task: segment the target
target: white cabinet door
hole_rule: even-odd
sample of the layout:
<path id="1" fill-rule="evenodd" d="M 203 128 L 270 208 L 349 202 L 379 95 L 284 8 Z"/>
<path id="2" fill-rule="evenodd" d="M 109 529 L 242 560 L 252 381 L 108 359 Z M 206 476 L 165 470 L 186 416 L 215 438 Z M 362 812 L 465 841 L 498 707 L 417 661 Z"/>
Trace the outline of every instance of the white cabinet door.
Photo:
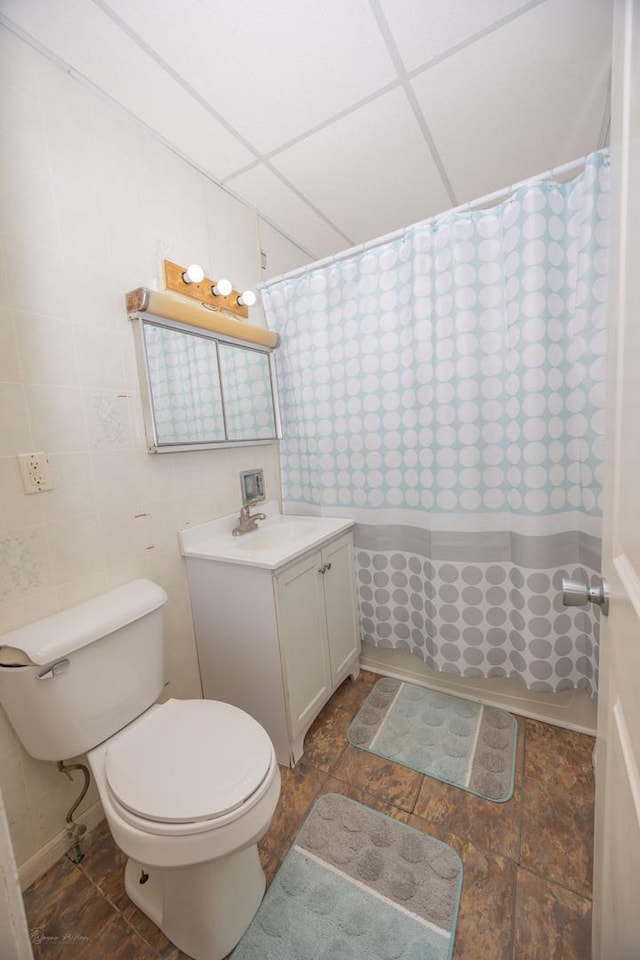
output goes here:
<path id="1" fill-rule="evenodd" d="M 331 672 L 333 686 L 337 686 L 353 667 L 353 663 L 359 654 L 360 646 L 354 582 L 354 563 L 352 541 L 350 536 L 336 540 L 322 550 L 322 560 L 321 569 L 325 569 L 323 580 Z"/>
<path id="2" fill-rule="evenodd" d="M 321 565 L 321 554 L 315 553 L 304 558 L 274 578 L 275 594 L 282 665 L 284 675 L 290 736 L 294 738 L 311 723 L 331 693 L 331 678 L 326 630 L 322 577 L 319 572 Z"/>

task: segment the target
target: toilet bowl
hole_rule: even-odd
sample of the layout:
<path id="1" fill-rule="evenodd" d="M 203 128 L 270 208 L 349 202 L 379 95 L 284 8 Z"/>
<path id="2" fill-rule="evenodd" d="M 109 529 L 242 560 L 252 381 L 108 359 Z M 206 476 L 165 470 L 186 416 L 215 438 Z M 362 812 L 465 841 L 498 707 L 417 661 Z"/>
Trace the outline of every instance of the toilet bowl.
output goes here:
<path id="1" fill-rule="evenodd" d="M 265 881 L 256 846 L 271 822 L 280 793 L 280 777 L 273 747 L 264 729 L 245 712 L 228 704 L 203 700 L 171 700 L 148 711 L 87 755 L 113 839 L 129 859 L 125 874 L 125 888 L 130 899 L 184 952 L 197 959 L 225 957 L 238 942 L 264 895 Z"/>
<path id="2" fill-rule="evenodd" d="M 248 714 L 232 705 L 210 700 L 170 700 L 154 703 L 163 688 L 161 608 L 166 601 L 165 591 L 149 581 L 139 580 L 0 638 L 0 700 L 24 748 L 37 759 L 60 760 L 85 752 L 114 841 L 128 857 L 124 886 L 129 897 L 181 951 L 197 960 L 223 960 L 240 939 L 262 899 L 266 883 L 256 846 L 271 822 L 280 795 L 280 777 L 274 749 L 267 732 Z"/>

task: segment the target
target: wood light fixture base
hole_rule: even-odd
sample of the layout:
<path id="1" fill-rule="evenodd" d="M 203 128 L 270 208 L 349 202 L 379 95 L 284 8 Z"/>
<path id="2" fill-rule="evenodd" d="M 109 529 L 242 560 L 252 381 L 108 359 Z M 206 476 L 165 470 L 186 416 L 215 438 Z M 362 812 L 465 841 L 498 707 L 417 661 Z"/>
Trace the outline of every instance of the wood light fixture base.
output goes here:
<path id="1" fill-rule="evenodd" d="M 214 295 L 212 288 L 216 285 L 217 281 L 205 276 L 202 281 L 187 283 L 182 278 L 187 268 L 174 263 L 168 260 L 163 260 L 163 268 L 165 289 L 193 299 L 210 308 L 232 314 L 239 319 L 248 319 L 249 313 L 247 307 L 236 302 L 242 292 L 234 290 L 227 296 Z"/>

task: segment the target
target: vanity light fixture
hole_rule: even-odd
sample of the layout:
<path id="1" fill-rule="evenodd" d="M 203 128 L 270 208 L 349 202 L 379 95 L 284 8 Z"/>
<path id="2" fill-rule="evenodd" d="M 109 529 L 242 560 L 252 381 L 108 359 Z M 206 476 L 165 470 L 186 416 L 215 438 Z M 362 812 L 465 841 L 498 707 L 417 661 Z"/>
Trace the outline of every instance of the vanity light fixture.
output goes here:
<path id="1" fill-rule="evenodd" d="M 188 285 L 201 283 L 205 276 L 203 268 L 196 264 L 190 264 L 182 274 L 182 282 Z M 229 286 L 231 288 L 230 283 Z"/>
<path id="2" fill-rule="evenodd" d="M 147 314 L 194 327 L 198 327 L 234 340 L 256 344 L 270 348 L 274 348 L 278 345 L 279 337 L 277 333 L 266 328 L 248 323 L 246 315 L 238 313 L 235 318 L 218 309 L 202 309 L 206 304 L 196 303 L 185 297 L 176 297 L 147 288 L 141 287 L 126 293 L 126 307 L 130 320 L 143 319 Z M 236 307 L 239 312 L 246 308 Z"/>
<path id="3" fill-rule="evenodd" d="M 232 282 L 227 279 L 215 279 L 206 275 L 200 276 L 204 271 L 197 265 L 193 264 L 188 267 L 164 259 L 163 268 L 165 289 L 196 302 L 202 307 L 210 311 L 230 314 L 237 320 L 245 321 L 249 319 L 249 308 L 257 302 L 256 294 L 250 290 L 241 291 L 233 288 Z"/>
<path id="4" fill-rule="evenodd" d="M 211 293 L 215 296 L 220 296 L 225 297 L 231 294 L 233 288 L 231 282 L 227 279 L 221 279 L 211 286 Z"/>

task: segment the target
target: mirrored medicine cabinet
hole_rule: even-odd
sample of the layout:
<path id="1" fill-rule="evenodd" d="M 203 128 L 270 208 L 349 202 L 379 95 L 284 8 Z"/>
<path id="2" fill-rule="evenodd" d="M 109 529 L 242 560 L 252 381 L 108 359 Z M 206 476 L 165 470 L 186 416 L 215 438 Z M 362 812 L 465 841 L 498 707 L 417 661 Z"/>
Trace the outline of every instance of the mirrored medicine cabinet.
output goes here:
<path id="1" fill-rule="evenodd" d="M 274 362 L 270 349 L 257 345 L 241 342 L 207 330 L 145 312 L 137 312 L 129 316 L 133 324 L 148 450 L 157 453 L 271 443 L 279 437 Z"/>

